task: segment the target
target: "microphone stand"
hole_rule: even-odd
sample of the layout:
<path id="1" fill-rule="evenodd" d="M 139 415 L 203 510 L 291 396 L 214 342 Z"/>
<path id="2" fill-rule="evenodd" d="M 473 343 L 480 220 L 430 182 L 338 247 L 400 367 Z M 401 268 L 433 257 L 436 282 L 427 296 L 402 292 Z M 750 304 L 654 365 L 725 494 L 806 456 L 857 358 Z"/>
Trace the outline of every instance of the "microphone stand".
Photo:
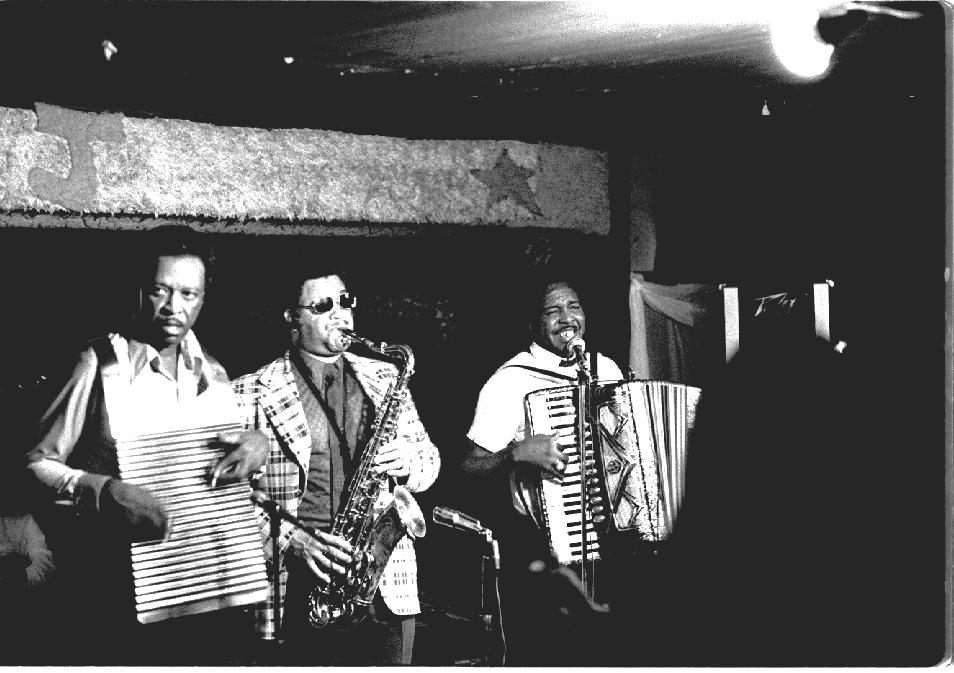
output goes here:
<path id="1" fill-rule="evenodd" d="M 487 666 L 501 666 L 505 664 L 506 654 L 506 647 L 503 630 L 498 588 L 500 563 L 499 546 L 490 529 L 483 529 L 483 536 L 491 552 L 489 558 L 485 550 L 482 558 L 481 575 L 482 594 L 481 601 L 482 620 L 484 625 L 484 632 L 487 644 Z M 495 614 L 497 618 L 497 625 L 500 631 L 501 646 L 497 657 L 497 648 L 493 647 L 494 643 L 493 635 Z M 488 595 L 493 597 L 493 605 L 487 606 L 487 600 Z M 485 572 L 490 560 L 490 573 Z"/>
<path id="2" fill-rule="evenodd" d="M 494 539 L 492 530 L 480 525 L 479 521 L 460 512 L 442 507 L 435 507 L 433 511 L 434 522 L 462 532 L 476 533 L 482 536 L 486 544 L 485 550 L 481 552 L 480 584 L 481 588 L 479 614 L 483 627 L 485 642 L 485 665 L 503 665 L 506 658 L 506 642 L 502 622 L 502 617 L 499 594 L 499 581 L 500 559 L 498 542 Z M 500 648 L 494 647 L 493 631 L 495 614 L 500 634 Z M 488 596 L 493 596 L 493 604 L 489 605 Z"/>
<path id="3" fill-rule="evenodd" d="M 280 560 L 280 547 L 279 542 L 281 521 L 284 519 L 313 538 L 321 542 L 320 537 L 308 526 L 304 524 L 296 517 L 288 512 L 276 502 L 266 497 L 261 492 L 252 492 L 251 500 L 262 507 L 269 516 L 270 528 L 270 535 L 272 539 L 272 591 L 273 599 L 271 612 L 274 625 L 275 641 L 280 644 L 281 628 L 281 615 L 279 608 L 281 601 Z"/>
<path id="4" fill-rule="evenodd" d="M 272 614 L 276 642 L 281 643 L 281 614 L 279 608 L 281 601 L 280 557 L 280 546 L 279 542 L 281 518 L 278 514 L 279 510 L 276 503 L 273 507 L 264 506 L 270 520 L 270 533 L 272 540 L 272 591 L 273 595 L 272 608 Z"/>
<path id="5" fill-rule="evenodd" d="M 589 368 L 586 364 L 586 355 L 584 351 L 581 356 L 578 368 L 579 399 L 578 400 L 579 408 L 576 431 L 578 443 L 580 466 L 581 521 L 582 525 L 580 576 L 581 582 L 586 591 L 588 598 L 593 599 L 595 592 L 595 572 L 591 568 L 589 573 L 586 564 L 590 563 L 587 524 L 588 515 L 586 441 L 586 427 L 590 424 L 594 459 L 598 459 L 596 454 L 597 448 L 597 436 L 598 428 L 590 416 L 593 399 L 592 375 Z M 596 528 L 594 521 L 593 526 L 594 533 Z"/>

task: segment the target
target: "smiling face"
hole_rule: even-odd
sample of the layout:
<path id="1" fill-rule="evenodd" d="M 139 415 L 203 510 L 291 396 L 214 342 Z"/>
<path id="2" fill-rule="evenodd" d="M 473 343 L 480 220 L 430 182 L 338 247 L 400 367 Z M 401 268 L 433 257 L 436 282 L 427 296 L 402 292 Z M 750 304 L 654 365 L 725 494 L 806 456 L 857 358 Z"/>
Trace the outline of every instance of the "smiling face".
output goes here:
<path id="1" fill-rule="evenodd" d="M 554 353 L 563 356 L 566 352 L 567 344 L 575 337 L 582 337 L 585 330 L 585 315 L 576 292 L 563 282 L 548 285 L 544 295 L 537 328 L 536 341 L 539 345 Z"/>
<path id="2" fill-rule="evenodd" d="M 153 279 L 143 287 L 140 313 L 146 323 L 146 340 L 159 350 L 180 343 L 193 326 L 202 308 L 205 292 L 205 265 L 199 257 L 191 255 L 158 256 Z"/>
<path id="3" fill-rule="evenodd" d="M 340 295 L 348 291 L 340 276 L 332 275 L 306 280 L 303 284 L 296 304 L 303 306 L 319 303 L 325 298 L 330 297 L 334 299 L 329 311 L 317 314 L 306 308 L 292 308 L 286 315 L 291 316 L 293 345 L 307 352 L 321 356 L 331 356 L 339 354 L 347 350 L 348 342 L 342 338 L 339 328 L 354 329 L 353 309 L 341 307 L 339 300 Z M 297 321 L 292 318 L 297 315 Z"/>

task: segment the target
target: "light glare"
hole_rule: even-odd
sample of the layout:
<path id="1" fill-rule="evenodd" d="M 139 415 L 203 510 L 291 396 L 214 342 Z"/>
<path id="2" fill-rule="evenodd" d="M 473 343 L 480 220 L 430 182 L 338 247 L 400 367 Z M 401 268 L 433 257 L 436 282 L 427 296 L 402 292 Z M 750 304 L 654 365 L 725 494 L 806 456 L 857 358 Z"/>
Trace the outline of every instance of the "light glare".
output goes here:
<path id="1" fill-rule="evenodd" d="M 820 15 L 818 8 L 798 3 L 793 3 L 782 6 L 770 24 L 771 43 L 777 58 L 786 69 L 797 76 L 809 79 L 816 78 L 824 74 L 830 67 L 834 46 L 822 41 L 817 30 L 817 25 Z"/>

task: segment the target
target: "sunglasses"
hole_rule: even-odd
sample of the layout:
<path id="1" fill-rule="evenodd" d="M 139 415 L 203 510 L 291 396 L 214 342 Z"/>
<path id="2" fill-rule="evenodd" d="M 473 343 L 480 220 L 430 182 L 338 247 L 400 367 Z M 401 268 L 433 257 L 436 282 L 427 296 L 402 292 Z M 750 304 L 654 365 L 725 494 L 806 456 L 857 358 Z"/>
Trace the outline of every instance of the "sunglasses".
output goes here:
<path id="1" fill-rule="evenodd" d="M 340 294 L 337 300 L 333 297 L 323 297 L 307 305 L 298 305 L 298 308 L 309 310 L 314 315 L 320 315 L 331 311 L 336 302 L 342 309 L 351 309 L 357 306 L 357 296 L 347 292 Z"/>

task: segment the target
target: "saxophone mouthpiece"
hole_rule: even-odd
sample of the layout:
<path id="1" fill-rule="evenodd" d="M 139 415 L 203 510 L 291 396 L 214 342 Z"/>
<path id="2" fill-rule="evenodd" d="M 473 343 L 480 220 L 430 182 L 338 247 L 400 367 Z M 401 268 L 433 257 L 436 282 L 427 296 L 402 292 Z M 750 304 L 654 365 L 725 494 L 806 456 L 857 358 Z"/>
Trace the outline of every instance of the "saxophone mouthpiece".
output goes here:
<path id="1" fill-rule="evenodd" d="M 371 340 L 358 336 L 353 330 L 345 328 L 338 328 L 338 330 L 343 336 L 348 343 L 356 342 L 361 344 L 368 348 L 374 348 L 375 344 Z"/>

